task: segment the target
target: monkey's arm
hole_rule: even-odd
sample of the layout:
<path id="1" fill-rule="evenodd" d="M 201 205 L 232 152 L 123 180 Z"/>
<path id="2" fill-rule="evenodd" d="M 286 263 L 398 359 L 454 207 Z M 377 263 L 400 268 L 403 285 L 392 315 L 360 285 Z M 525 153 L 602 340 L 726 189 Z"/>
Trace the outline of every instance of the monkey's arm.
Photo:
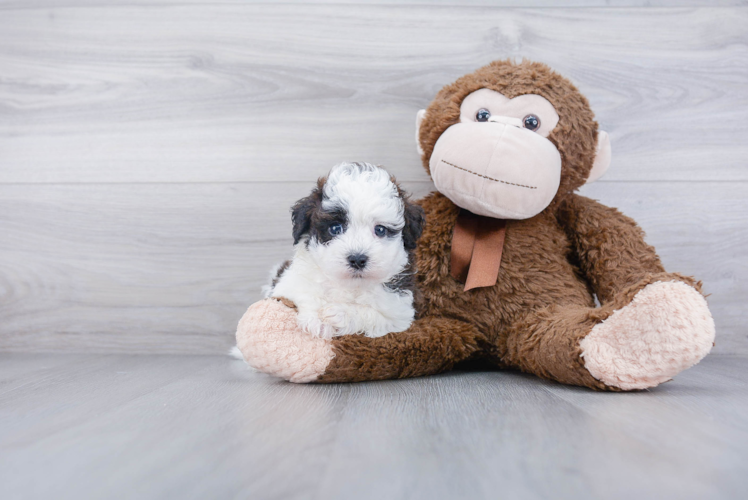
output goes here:
<path id="1" fill-rule="evenodd" d="M 579 261 L 580 270 L 590 283 L 601 304 L 615 303 L 624 291 L 634 288 L 640 288 L 656 281 L 682 281 L 700 291 L 700 284 L 691 278 L 674 273 L 666 273 L 653 247 L 644 242 L 644 233 L 634 220 L 624 215 L 614 208 L 607 207 L 588 198 L 573 194 L 560 210 L 558 218 L 575 248 Z"/>
<path id="2" fill-rule="evenodd" d="M 331 340 L 313 337 L 299 329 L 296 323 L 296 311 L 275 300 L 267 299 L 252 305 L 239 323 L 237 334 L 237 344 L 247 362 L 256 369 L 295 382 L 349 382 L 421 376 L 445 371 L 477 351 L 480 335 L 472 325 L 453 319 L 429 317 L 416 320 L 407 331 L 376 338 L 353 335 L 338 337 Z"/>
<path id="3" fill-rule="evenodd" d="M 376 338 L 371 338 L 360 335 L 350 335 L 333 339 L 332 346 L 335 356 L 322 375 L 316 380 L 319 382 L 351 382 L 423 376 L 449 370 L 457 363 L 466 359 L 480 348 L 478 346 L 481 336 L 473 325 L 457 320 L 439 317 L 425 317 L 414 321 L 408 330 L 398 333 L 392 333 Z"/>

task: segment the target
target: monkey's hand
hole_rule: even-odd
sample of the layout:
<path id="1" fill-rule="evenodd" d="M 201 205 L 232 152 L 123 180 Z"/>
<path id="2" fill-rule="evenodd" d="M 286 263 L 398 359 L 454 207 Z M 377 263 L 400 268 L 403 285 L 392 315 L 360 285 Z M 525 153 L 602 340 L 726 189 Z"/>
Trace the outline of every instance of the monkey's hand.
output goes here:
<path id="1" fill-rule="evenodd" d="M 303 330 L 299 325 L 296 310 L 275 299 L 264 299 L 250 306 L 238 324 L 236 335 L 237 346 L 248 364 L 257 370 L 283 378 L 292 382 L 303 383 L 315 381 L 324 372 L 334 356 L 331 341 L 325 338 L 315 336 Z"/>

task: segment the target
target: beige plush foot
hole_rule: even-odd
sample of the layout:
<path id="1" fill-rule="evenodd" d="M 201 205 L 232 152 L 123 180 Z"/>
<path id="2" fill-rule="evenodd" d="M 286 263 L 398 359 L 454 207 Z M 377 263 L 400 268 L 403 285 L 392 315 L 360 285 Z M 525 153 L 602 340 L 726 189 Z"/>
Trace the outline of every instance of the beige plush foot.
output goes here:
<path id="1" fill-rule="evenodd" d="M 296 320 L 297 312 L 275 300 L 265 299 L 250 306 L 240 321 L 236 333 L 237 346 L 248 364 L 258 370 L 298 383 L 312 382 L 323 373 L 334 356 L 330 340 L 314 337 L 299 328 Z"/>
<path id="2" fill-rule="evenodd" d="M 652 283 L 638 292 L 631 303 L 614 313 L 602 323 L 595 326 L 580 344 L 585 366 L 592 376 L 610 386 L 626 390 L 650 388 L 670 379 L 680 372 L 698 363 L 710 350 L 714 342 L 715 329 L 713 320 L 703 296 L 689 285 L 678 281 Z"/>

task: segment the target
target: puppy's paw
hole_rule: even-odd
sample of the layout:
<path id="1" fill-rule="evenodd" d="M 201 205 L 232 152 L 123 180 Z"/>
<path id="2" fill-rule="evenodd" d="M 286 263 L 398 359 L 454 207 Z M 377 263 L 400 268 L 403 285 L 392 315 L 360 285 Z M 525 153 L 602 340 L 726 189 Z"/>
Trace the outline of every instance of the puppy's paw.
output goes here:
<path id="1" fill-rule="evenodd" d="M 343 308 L 335 305 L 329 305 L 319 310 L 319 317 L 323 324 L 327 325 L 340 334 L 345 334 L 349 333 L 350 325 L 351 322 L 349 316 Z"/>
<path id="2" fill-rule="evenodd" d="M 318 315 L 312 314 L 299 314 L 298 321 L 299 327 L 313 336 L 325 339 L 330 339 L 337 333 L 337 329 L 332 325 L 322 321 Z"/>

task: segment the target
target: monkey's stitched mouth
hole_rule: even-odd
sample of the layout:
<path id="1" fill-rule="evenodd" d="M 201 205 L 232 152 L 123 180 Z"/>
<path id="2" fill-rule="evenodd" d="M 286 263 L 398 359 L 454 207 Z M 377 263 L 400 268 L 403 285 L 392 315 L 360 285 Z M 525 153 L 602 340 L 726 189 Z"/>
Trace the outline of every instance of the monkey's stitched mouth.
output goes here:
<path id="1" fill-rule="evenodd" d="M 492 178 L 472 171 L 458 166 L 442 159 L 441 162 L 446 164 L 455 168 L 485 179 L 505 184 L 524 188 L 531 189 L 537 189 L 537 187 L 524 185 L 519 184 L 501 180 Z"/>

